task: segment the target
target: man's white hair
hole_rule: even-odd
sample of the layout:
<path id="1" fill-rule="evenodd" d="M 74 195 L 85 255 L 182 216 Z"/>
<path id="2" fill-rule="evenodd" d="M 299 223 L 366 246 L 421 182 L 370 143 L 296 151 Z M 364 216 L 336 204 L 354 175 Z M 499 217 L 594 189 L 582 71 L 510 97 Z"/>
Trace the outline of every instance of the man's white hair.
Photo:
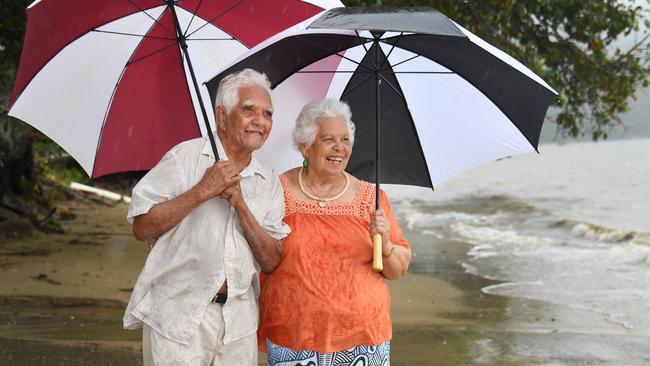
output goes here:
<path id="1" fill-rule="evenodd" d="M 270 96 L 271 94 L 270 82 L 265 74 L 261 73 L 249 68 L 230 74 L 225 77 L 220 81 L 215 100 L 215 106 L 224 106 L 227 113 L 239 102 L 239 96 L 238 92 L 239 88 L 256 85 L 263 87 Z"/>
<path id="2" fill-rule="evenodd" d="M 296 148 L 303 144 L 308 148 L 314 141 L 317 134 L 319 120 L 325 118 L 341 118 L 345 120 L 348 129 L 351 145 L 354 141 L 355 125 L 351 119 L 351 112 L 349 106 L 344 102 L 334 99 L 326 99 L 324 100 L 310 103 L 305 105 L 297 118 L 295 126 L 293 130 L 293 141 Z"/>

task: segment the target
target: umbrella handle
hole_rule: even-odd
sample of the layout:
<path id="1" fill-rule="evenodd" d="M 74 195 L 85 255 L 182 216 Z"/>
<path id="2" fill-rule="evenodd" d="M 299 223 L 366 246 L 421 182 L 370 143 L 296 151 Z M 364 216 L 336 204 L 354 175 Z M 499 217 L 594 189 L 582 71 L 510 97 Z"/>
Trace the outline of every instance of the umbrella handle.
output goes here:
<path id="1" fill-rule="evenodd" d="M 383 271 L 382 248 L 382 239 L 381 234 L 375 233 L 373 237 L 373 271 L 378 272 Z"/>

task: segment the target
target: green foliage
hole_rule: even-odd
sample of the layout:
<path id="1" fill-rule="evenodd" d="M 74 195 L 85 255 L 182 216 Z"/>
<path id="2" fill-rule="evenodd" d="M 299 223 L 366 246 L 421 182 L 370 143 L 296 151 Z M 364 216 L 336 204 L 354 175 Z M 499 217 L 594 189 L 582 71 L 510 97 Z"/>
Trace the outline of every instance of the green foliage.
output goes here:
<path id="1" fill-rule="evenodd" d="M 641 25 L 649 26 L 649 6 L 644 9 L 626 1 L 604 0 L 431 0 L 344 0 L 345 6 L 429 6 L 435 8 L 487 41 L 513 56 L 536 72 L 561 94 L 556 106 L 560 112 L 552 119 L 563 133 L 575 137 L 588 135 L 595 140 L 607 137 L 607 133 L 616 125 L 621 123 L 620 114 L 628 110 L 630 99 L 635 99 L 635 92 L 641 86 L 648 87 L 650 73 L 648 39 L 647 34 L 642 37 L 639 43 L 625 50 L 614 48 L 614 41 L 640 29 Z"/>
<path id="2" fill-rule="evenodd" d="M 3 116 L 5 117 L 0 117 L 0 167 L 1 167 L 10 161 L 18 159 L 23 155 L 28 143 L 27 136 L 27 129 L 20 123 L 16 123 L 16 121 L 9 117 Z"/>
<path id="3" fill-rule="evenodd" d="M 11 0 L 4 0 L 0 2 L 0 13 L 2 17 L 0 21 L 0 102 L 3 110 L 6 105 L 9 95 L 11 91 L 22 47 L 22 42 L 25 29 L 26 16 L 25 9 L 26 5 L 25 1 Z"/>
<path id="4" fill-rule="evenodd" d="M 25 3 L 21 1 L 0 1 L 0 14 L 2 14 L 2 21 L 0 21 L 0 174 L 8 175 L 7 167 L 10 163 L 23 157 L 29 147 L 29 141 L 27 137 L 30 128 L 23 123 L 19 123 L 13 118 L 6 116 L 6 108 L 13 84 L 20 55 L 21 47 L 25 26 Z M 7 184 L 8 177 L 4 176 L 0 184 L 0 195 Z"/>
<path id="5" fill-rule="evenodd" d="M 6 115 L 6 107 L 11 94 L 21 52 L 26 23 L 26 7 L 32 1 L 18 0 L 3 0 L 0 4 L 0 13 L 2 17 L 0 24 L 0 175 L 4 176 L 0 184 L 0 199 L 4 191 L 29 191 L 30 181 L 36 179 L 34 172 L 68 183 L 73 180 L 79 182 L 88 181 L 86 174 L 57 144 L 41 133 L 22 122 Z M 35 166 L 31 162 L 21 161 L 27 158 L 32 159 L 33 155 Z"/>
<path id="6" fill-rule="evenodd" d="M 46 177 L 68 185 L 71 182 L 90 183 L 90 179 L 85 172 L 74 159 L 67 154 L 62 148 L 43 134 L 37 131 L 33 131 L 34 135 L 33 144 L 35 164 L 39 172 Z"/>

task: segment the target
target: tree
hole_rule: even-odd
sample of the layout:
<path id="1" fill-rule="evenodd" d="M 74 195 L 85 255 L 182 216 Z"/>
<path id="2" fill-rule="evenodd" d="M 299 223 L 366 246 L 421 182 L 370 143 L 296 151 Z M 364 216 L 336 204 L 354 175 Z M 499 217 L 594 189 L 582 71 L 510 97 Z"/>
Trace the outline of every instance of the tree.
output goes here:
<path id="1" fill-rule="evenodd" d="M 650 26 L 649 6 L 645 8 L 620 0 L 459 0 L 344 0 L 345 6 L 430 6 L 440 11 L 472 32 L 516 58 L 537 73 L 560 93 L 557 112 L 552 119 L 563 134 L 575 137 L 588 135 L 595 140 L 606 138 L 610 129 L 621 123 L 620 114 L 628 110 L 629 102 L 639 88 L 648 86 L 650 73 L 648 40 L 649 34 L 645 34 L 638 43 L 625 50 L 615 48 L 613 43 L 618 39 L 640 29 L 641 25 Z"/>
<path id="2" fill-rule="evenodd" d="M 63 150 L 45 136 L 28 125 L 7 115 L 8 100 L 11 93 L 21 53 L 26 21 L 26 6 L 32 1 L 18 0 L 3 0 L 0 4 L 0 60 L 0 222 L 17 217 L 28 218 L 37 228 L 48 231 L 61 231 L 60 227 L 55 223 L 46 220 L 53 212 L 48 197 L 57 190 L 51 190 L 52 185 L 42 179 L 42 164 L 35 164 L 37 155 L 63 155 Z M 34 145 L 39 147 L 35 155 Z M 85 174 L 79 168 L 79 174 Z M 0 238 L 4 235 L 0 231 Z"/>
<path id="3" fill-rule="evenodd" d="M 25 12 L 25 2 L 13 0 L 0 2 L 0 13 L 3 14 L 0 24 L 0 203 L 5 206 L 14 207 L 6 200 L 15 201 L 13 196 L 24 196 L 29 194 L 34 181 L 32 145 L 28 136 L 30 128 L 26 125 L 8 117 L 6 108 L 13 85 L 20 54 L 26 19 Z"/>

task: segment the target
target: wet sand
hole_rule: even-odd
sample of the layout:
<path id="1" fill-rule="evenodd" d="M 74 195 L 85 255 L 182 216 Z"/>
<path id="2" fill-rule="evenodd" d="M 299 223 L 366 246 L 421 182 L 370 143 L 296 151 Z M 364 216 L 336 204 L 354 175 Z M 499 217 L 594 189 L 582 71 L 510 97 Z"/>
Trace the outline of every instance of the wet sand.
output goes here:
<path id="1" fill-rule="evenodd" d="M 127 332 L 121 329 L 121 320 L 124 308 L 147 252 L 146 247 L 131 237 L 130 227 L 124 219 L 128 205 L 108 201 L 101 203 L 78 199 L 57 204 L 57 211 L 72 219 L 59 221 L 66 234 L 50 234 L 36 233 L 29 239 L 3 239 L 0 249 L 0 364 L 21 365 L 140 365 L 140 332 Z"/>
<path id="2" fill-rule="evenodd" d="M 75 218 L 61 222 L 66 234 L 36 234 L 30 239 L 0 241 L 0 365 L 141 365 L 141 331 L 123 331 L 121 324 L 123 310 L 148 252 L 146 245 L 135 240 L 125 219 L 127 205 L 123 203 L 98 204 L 79 199 L 58 204 L 58 211 Z M 467 254 L 466 244 L 455 242 L 431 242 L 430 237 L 404 230 L 417 254 L 406 277 L 389 283 L 392 298 L 394 333 L 391 357 L 391 365 L 650 365 L 645 349 L 650 342 L 647 336 L 633 336 L 589 312 L 562 308 L 547 303 L 484 294 L 480 289 L 494 283 L 466 273 L 458 263 Z M 265 365 L 265 357 L 260 354 L 260 365 Z M 627 348 L 631 343 L 639 347 Z"/>
<path id="3" fill-rule="evenodd" d="M 124 218 L 128 207 L 124 202 L 99 204 L 81 200 L 57 203 L 57 211 L 72 214 L 73 219 L 61 222 L 66 234 L 47 234 L 37 233 L 30 239 L 6 239 L 0 246 L 0 364 L 23 365 L 73 365 L 77 364 L 140 365 L 141 331 L 122 331 L 121 324 L 122 314 L 134 283 L 148 253 L 147 247 L 133 238 Z M 393 364 L 415 364 L 410 362 L 400 363 L 399 337 L 410 338 L 413 329 L 434 329 L 438 326 L 454 327 L 465 322 L 446 316 L 464 309 L 459 301 L 463 293 L 444 281 L 432 277 L 409 274 L 405 279 L 390 282 L 393 304 L 393 316 L 396 338 Z M 409 347 L 404 346 L 404 353 L 412 353 Z M 260 364 L 264 364 L 264 355 L 260 354 Z M 405 355 L 404 360 L 412 358 Z"/>

